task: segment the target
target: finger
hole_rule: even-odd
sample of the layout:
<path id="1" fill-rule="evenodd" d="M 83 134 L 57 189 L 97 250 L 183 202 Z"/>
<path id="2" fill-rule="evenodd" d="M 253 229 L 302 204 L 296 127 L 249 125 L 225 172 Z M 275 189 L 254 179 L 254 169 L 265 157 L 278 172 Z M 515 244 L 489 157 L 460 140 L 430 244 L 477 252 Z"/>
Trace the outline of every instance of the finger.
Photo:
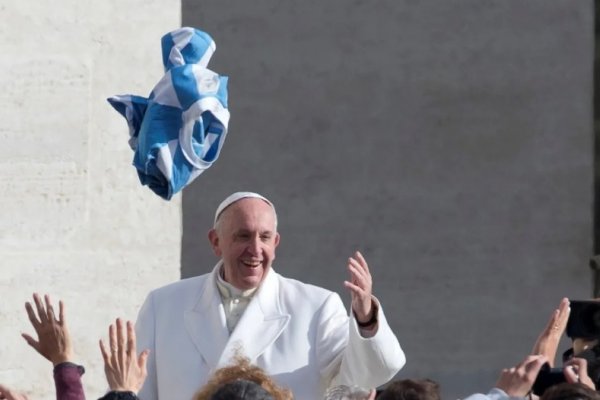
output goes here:
<path id="1" fill-rule="evenodd" d="M 99 341 L 99 345 L 100 349 L 105 365 L 110 365 L 110 357 L 109 352 L 106 348 L 104 343 L 101 338 Z"/>
<path id="2" fill-rule="evenodd" d="M 563 374 L 565 378 L 568 383 L 577 383 L 579 380 L 579 376 L 573 367 L 574 366 L 565 366 L 563 370 Z"/>
<path id="3" fill-rule="evenodd" d="M 521 366 L 526 366 L 531 364 L 538 360 L 544 359 L 545 361 L 546 357 L 543 355 L 529 355 L 518 365 Z"/>
<path id="4" fill-rule="evenodd" d="M 580 367 L 587 367 L 587 360 L 583 358 L 579 357 L 572 357 L 572 358 L 568 360 L 565 364 L 566 365 L 576 365 Z"/>
<path id="5" fill-rule="evenodd" d="M 356 296 L 363 297 L 361 296 L 366 296 L 366 292 L 360 287 L 348 281 L 344 281 L 344 286 L 350 290 L 351 294 L 351 295 Z"/>
<path id="6" fill-rule="evenodd" d="M 116 319 L 117 341 L 117 354 L 120 365 L 125 365 L 127 353 L 126 348 L 126 341 L 124 329 L 123 325 L 123 321 L 119 318 Z"/>
<path id="7" fill-rule="evenodd" d="M 55 315 L 53 307 L 51 303 L 50 296 L 46 294 L 44 297 L 45 302 L 46 306 L 47 314 L 47 319 L 50 321 L 56 321 Z"/>
<path id="8" fill-rule="evenodd" d="M 575 372 L 577 374 L 581 377 L 582 376 L 587 375 L 587 360 L 582 358 L 576 357 L 574 357 L 565 363 L 565 366 L 573 367 L 572 368 Z"/>
<path id="9" fill-rule="evenodd" d="M 560 303 L 558 311 L 559 311 L 557 319 L 557 323 L 563 332 L 565 328 L 571 311 L 570 304 L 568 298 L 563 298 Z"/>
<path id="10" fill-rule="evenodd" d="M 562 299 L 559 305 L 559 310 L 561 313 L 570 312 L 570 303 L 569 299 L 565 297 L 565 298 Z"/>
<path id="11" fill-rule="evenodd" d="M 138 360 L 138 365 L 144 376 L 147 374 L 147 361 L 149 354 L 150 350 L 146 349 L 139 355 Z"/>
<path id="12" fill-rule="evenodd" d="M 28 315 L 28 317 L 33 326 L 36 330 L 36 332 L 38 328 L 41 324 L 35 313 L 31 304 L 32 303 L 26 302 L 25 305 L 26 311 Z"/>
<path id="13" fill-rule="evenodd" d="M 133 325 L 131 321 L 127 321 L 127 353 L 128 357 L 132 357 L 133 358 L 137 354 L 136 345 L 136 340 L 135 331 L 133 327 Z"/>
<path id="14" fill-rule="evenodd" d="M 33 297 L 37 310 L 40 321 L 43 323 L 47 322 L 47 319 L 46 312 L 40 298 L 39 294 L 35 293 L 34 293 Z"/>
<path id="15" fill-rule="evenodd" d="M 369 395 L 368 400 L 375 400 L 376 396 L 376 390 L 374 389 L 372 389 Z"/>
<path id="16" fill-rule="evenodd" d="M 361 273 L 357 268 L 357 267 L 352 264 L 349 264 L 348 267 L 351 277 L 351 281 L 355 284 L 363 288 L 365 288 L 368 286 L 368 282 L 366 278 Z"/>
<path id="17" fill-rule="evenodd" d="M 116 336 L 116 329 L 115 327 L 112 323 L 109 327 L 109 346 L 111 358 L 112 361 L 116 363 L 117 359 L 117 354 L 118 348 Z"/>
<path id="18" fill-rule="evenodd" d="M 543 365 L 547 362 L 547 358 L 542 355 L 536 355 L 534 356 L 529 356 L 526 360 L 528 361 L 525 365 L 525 371 L 528 377 L 531 379 L 535 378 Z"/>
<path id="19" fill-rule="evenodd" d="M 59 302 L 59 321 L 61 325 L 66 325 L 65 310 L 64 302 L 61 299 Z"/>
<path id="20" fill-rule="evenodd" d="M 528 355 L 520 364 L 519 362 L 519 366 L 525 366 L 534 362 L 537 360 L 547 358 L 543 355 Z"/>
<path id="21" fill-rule="evenodd" d="M 368 272 L 364 270 L 364 269 L 357 260 L 351 257 L 348 260 L 348 266 L 349 270 L 352 266 L 356 272 L 356 274 L 364 279 L 368 279 L 370 276 Z"/>
<path id="22" fill-rule="evenodd" d="M 29 345 L 34 348 L 37 352 L 40 352 L 39 343 L 29 335 L 25 333 L 23 333 L 20 335 L 24 338 L 28 345 Z"/>
<path id="23" fill-rule="evenodd" d="M 365 259 L 362 254 L 358 251 L 355 252 L 355 257 L 359 262 L 362 268 L 368 273 L 370 273 L 368 265 Z"/>

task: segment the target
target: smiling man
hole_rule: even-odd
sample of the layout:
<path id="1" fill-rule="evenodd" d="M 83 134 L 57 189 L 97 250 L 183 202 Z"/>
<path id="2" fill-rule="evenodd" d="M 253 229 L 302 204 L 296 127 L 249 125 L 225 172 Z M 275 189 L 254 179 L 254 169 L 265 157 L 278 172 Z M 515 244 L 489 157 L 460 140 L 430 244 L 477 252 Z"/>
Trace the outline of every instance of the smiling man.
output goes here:
<path id="1" fill-rule="evenodd" d="M 216 210 L 213 228 L 207 234 L 213 250 L 220 260 L 211 273 L 177 282 L 151 292 L 140 311 L 136 327 L 140 349 L 150 348 L 147 380 L 139 395 L 142 400 L 189 400 L 216 369 L 226 366 L 238 351 L 266 371 L 279 385 L 290 388 L 297 400 L 313 400 L 322 398 L 327 387 L 340 384 L 376 387 L 391 379 L 405 363 L 404 353 L 384 317 L 381 306 L 372 294 L 372 281 L 367 263 L 358 251 L 348 259 L 349 280 L 343 283 L 352 295 L 351 311 L 348 315 L 338 294 L 333 292 L 281 276 L 272 267 L 280 237 L 277 231 L 277 216 L 273 204 L 263 196 L 250 192 L 237 192 L 225 199 Z"/>

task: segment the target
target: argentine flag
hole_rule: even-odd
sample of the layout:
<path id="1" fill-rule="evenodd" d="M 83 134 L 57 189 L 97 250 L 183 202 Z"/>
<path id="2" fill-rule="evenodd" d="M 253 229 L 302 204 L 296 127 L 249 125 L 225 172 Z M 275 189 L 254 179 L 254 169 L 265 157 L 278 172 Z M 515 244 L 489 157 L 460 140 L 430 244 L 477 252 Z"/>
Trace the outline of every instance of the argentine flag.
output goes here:
<path id="1" fill-rule="evenodd" d="M 215 43 L 208 34 L 193 28 L 185 27 L 166 34 L 162 39 L 162 54 L 165 74 L 151 92 L 149 98 L 132 95 L 119 95 L 108 98 L 108 102 L 127 120 L 130 135 L 129 144 L 134 152 L 133 164 L 136 168 L 141 182 L 161 197 L 168 200 L 197 177 L 217 159 L 226 136 L 230 115 L 227 105 L 227 77 L 220 76 L 206 67 L 216 48 Z"/>

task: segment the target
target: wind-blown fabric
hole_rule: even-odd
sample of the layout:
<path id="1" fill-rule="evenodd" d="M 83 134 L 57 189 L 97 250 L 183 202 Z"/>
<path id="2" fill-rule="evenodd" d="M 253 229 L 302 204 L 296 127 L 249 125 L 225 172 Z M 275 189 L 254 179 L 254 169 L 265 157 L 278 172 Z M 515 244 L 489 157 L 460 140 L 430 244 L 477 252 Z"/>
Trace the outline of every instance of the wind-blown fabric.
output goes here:
<path id="1" fill-rule="evenodd" d="M 230 115 L 227 106 L 227 77 L 220 76 L 206 67 L 216 48 L 215 42 L 208 34 L 193 28 L 185 27 L 166 34 L 162 39 L 162 55 L 165 73 L 147 98 L 134 95 L 119 95 L 108 98 L 108 102 L 127 120 L 130 135 L 129 144 L 134 151 L 133 164 L 137 170 L 140 181 L 161 197 L 168 200 L 190 183 L 213 164 L 218 157 L 226 136 Z"/>

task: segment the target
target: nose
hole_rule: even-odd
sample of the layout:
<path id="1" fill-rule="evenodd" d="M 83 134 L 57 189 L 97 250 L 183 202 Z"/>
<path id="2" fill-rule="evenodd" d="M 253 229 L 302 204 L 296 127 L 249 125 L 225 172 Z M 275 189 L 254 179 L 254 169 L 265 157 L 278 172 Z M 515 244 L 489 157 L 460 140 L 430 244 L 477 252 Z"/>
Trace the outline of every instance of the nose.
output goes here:
<path id="1" fill-rule="evenodd" d="M 256 236 L 251 239 L 248 245 L 248 250 L 253 256 L 257 256 L 260 255 L 261 251 L 260 244 L 261 244 L 260 237 Z"/>

